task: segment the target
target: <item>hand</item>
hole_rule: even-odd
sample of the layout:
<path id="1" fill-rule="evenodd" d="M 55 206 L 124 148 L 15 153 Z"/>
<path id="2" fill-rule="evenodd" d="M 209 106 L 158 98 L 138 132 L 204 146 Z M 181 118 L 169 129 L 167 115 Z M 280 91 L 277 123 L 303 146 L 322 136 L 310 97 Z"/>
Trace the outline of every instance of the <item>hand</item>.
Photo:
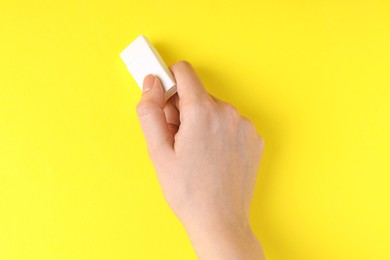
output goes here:
<path id="1" fill-rule="evenodd" d="M 170 68 L 177 82 L 177 93 L 165 104 L 163 88 L 158 78 L 150 74 L 144 80 L 142 97 L 137 109 L 139 120 L 146 139 L 149 154 L 155 168 L 165 199 L 170 207 L 183 224 L 199 257 L 203 259 L 263 259 L 263 254 L 259 243 L 253 234 L 249 222 L 249 211 L 256 178 L 264 143 L 251 122 L 240 115 L 233 106 L 209 95 L 190 64 L 182 61 L 175 64 Z"/>

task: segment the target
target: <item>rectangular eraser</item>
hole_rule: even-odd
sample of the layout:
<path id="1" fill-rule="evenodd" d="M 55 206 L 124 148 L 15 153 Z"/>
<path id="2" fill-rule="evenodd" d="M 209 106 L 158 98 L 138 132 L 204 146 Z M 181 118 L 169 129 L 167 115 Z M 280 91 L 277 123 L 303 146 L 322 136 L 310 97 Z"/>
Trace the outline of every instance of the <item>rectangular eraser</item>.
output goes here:
<path id="1" fill-rule="evenodd" d="M 176 83 L 174 78 L 171 72 L 157 51 L 145 36 L 140 35 L 125 49 L 120 53 L 120 56 L 126 65 L 129 71 L 138 85 L 142 91 L 143 82 L 144 78 L 149 74 L 153 74 L 159 78 L 162 84 L 165 91 L 165 100 L 167 100 L 176 93 Z"/>

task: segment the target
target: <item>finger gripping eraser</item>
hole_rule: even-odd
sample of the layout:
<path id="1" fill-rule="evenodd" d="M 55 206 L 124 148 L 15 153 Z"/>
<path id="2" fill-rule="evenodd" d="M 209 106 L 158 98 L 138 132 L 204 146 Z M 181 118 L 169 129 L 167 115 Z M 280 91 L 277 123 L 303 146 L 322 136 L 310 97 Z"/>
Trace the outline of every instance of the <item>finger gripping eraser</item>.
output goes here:
<path id="1" fill-rule="evenodd" d="M 157 51 L 146 37 L 142 35 L 140 35 L 125 49 L 120 53 L 120 56 L 126 65 L 127 68 L 140 88 L 142 89 L 143 83 L 144 78 L 149 74 L 153 74 L 159 78 L 162 84 L 165 91 L 165 100 L 167 100 L 176 93 L 176 83 L 174 77 L 169 69 Z"/>

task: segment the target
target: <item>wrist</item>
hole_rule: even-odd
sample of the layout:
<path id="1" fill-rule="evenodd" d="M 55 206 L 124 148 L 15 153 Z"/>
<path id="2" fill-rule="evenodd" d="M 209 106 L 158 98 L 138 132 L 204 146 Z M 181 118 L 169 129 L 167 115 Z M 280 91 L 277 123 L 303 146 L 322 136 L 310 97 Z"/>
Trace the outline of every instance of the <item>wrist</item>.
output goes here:
<path id="1" fill-rule="evenodd" d="M 265 259 L 259 242 L 255 236 L 250 226 L 249 221 L 245 220 L 235 221 L 227 221 L 223 219 L 215 220 L 199 220 L 193 221 L 182 222 L 186 230 L 192 244 L 200 260 L 215 259 Z"/>

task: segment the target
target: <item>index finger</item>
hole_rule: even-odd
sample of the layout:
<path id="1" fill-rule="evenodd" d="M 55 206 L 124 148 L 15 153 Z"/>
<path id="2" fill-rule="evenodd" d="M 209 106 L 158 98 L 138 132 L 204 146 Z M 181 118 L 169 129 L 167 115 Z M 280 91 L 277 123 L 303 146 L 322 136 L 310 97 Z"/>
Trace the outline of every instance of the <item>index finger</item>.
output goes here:
<path id="1" fill-rule="evenodd" d="M 208 94 L 205 89 L 203 84 L 190 63 L 186 61 L 180 61 L 171 66 L 170 69 L 175 77 L 177 88 L 177 92 L 181 102 L 188 103 L 196 103 L 205 98 L 210 99 Z"/>

